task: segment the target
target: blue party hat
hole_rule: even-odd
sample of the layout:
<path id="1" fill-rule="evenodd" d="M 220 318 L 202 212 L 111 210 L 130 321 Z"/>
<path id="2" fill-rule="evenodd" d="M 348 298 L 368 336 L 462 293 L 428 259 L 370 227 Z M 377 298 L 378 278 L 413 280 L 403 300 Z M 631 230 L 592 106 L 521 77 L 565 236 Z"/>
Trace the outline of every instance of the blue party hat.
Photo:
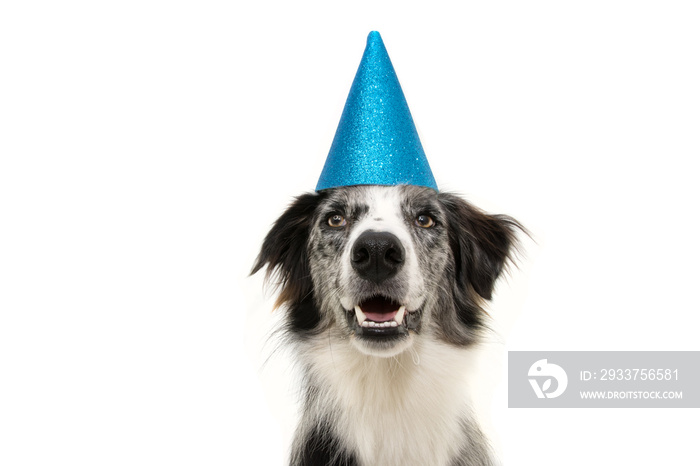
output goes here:
<path id="1" fill-rule="evenodd" d="M 338 127 L 317 186 L 317 191 L 335 187 L 358 185 L 398 185 L 405 184 L 423 186 L 438 190 L 397 77 L 379 33 L 373 30 L 368 36 L 367 45 L 347 99 Z"/>

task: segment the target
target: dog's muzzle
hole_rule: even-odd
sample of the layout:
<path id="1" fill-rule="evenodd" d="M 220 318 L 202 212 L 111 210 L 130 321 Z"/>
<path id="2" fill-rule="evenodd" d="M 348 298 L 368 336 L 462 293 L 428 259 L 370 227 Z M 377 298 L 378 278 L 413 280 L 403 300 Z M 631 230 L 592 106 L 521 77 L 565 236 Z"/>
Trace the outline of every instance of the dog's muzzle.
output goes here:
<path id="1" fill-rule="evenodd" d="M 368 283 L 373 291 L 367 291 L 366 298 L 362 299 L 351 309 L 347 310 L 348 323 L 357 335 L 366 339 L 388 341 L 398 337 L 407 337 L 409 329 L 414 329 L 418 326 L 419 313 L 409 313 L 404 305 L 388 295 L 387 282 L 398 274 L 404 265 L 406 257 L 406 251 L 398 237 L 390 232 L 369 230 L 362 233 L 354 242 L 351 252 L 351 265 L 357 276 Z"/>

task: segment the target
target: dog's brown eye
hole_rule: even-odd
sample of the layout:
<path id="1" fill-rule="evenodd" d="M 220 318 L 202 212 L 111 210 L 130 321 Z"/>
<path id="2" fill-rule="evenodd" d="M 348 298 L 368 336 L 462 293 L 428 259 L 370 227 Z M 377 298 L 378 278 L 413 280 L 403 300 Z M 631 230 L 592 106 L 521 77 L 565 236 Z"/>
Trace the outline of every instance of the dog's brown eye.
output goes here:
<path id="1" fill-rule="evenodd" d="M 336 228 L 341 227 L 346 225 L 346 221 L 344 217 L 343 216 L 338 214 L 334 214 L 328 218 L 328 222 L 329 226 Z"/>
<path id="2" fill-rule="evenodd" d="M 422 228 L 431 228 L 435 223 L 431 216 L 425 215 L 419 215 L 415 220 L 416 225 Z"/>

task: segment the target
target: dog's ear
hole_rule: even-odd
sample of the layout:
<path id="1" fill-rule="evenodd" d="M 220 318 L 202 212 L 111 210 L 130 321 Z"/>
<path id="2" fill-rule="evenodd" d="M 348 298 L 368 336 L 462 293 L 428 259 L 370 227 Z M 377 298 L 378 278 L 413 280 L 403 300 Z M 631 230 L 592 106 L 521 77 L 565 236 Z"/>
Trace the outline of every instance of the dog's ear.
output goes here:
<path id="1" fill-rule="evenodd" d="M 508 216 L 487 214 L 458 197 L 450 194 L 440 193 L 439 198 L 444 206 L 448 219 L 449 239 L 455 262 L 457 281 L 461 286 L 470 285 L 483 299 L 491 299 L 493 290 L 496 280 L 502 271 L 507 260 L 509 260 L 516 242 L 516 230 L 524 231 L 523 227 L 516 221 Z"/>
<path id="2" fill-rule="evenodd" d="M 274 307 L 289 303 L 298 303 L 310 294 L 312 287 L 312 282 L 310 276 L 307 246 L 311 224 L 314 214 L 322 195 L 317 193 L 308 193 L 298 197 L 277 220 L 265 238 L 260 252 L 250 275 L 254 274 L 267 265 L 266 282 L 275 275 L 281 292 Z"/>

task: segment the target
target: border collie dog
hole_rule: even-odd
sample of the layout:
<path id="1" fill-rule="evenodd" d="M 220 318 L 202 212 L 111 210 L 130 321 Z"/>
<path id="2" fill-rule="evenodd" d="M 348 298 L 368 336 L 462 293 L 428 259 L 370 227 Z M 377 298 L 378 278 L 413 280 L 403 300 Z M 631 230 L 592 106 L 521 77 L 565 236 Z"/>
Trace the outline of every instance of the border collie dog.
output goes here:
<path id="1" fill-rule="evenodd" d="M 286 313 L 284 336 L 293 346 L 304 377 L 303 407 L 292 448 L 290 464 L 294 466 L 354 465 L 361 466 L 478 466 L 495 464 L 487 443 L 471 413 L 465 391 L 465 371 L 469 348 L 477 342 L 484 325 L 483 301 L 491 299 L 493 286 L 512 254 L 521 225 L 510 217 L 487 214 L 454 195 L 410 185 L 390 186 L 365 185 L 335 188 L 299 196 L 282 215 L 265 238 L 252 274 L 266 267 L 267 279 L 275 279 L 280 291 L 277 303 Z"/>

